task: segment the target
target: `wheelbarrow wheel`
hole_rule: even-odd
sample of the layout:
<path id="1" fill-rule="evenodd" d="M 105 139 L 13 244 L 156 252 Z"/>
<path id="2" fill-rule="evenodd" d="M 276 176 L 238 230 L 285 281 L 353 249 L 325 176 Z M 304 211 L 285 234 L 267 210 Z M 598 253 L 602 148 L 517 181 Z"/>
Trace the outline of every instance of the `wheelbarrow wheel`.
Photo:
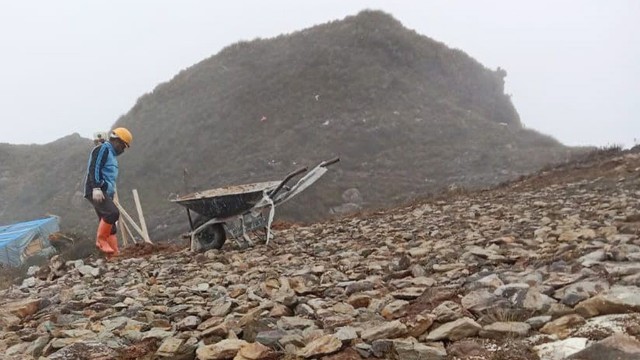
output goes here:
<path id="1" fill-rule="evenodd" d="M 220 223 L 214 223 L 216 224 L 211 224 L 206 227 L 199 233 L 196 236 L 202 250 L 204 251 L 212 249 L 221 249 L 226 241 L 226 233 L 222 224 Z M 207 221 L 206 219 L 197 219 L 195 223 L 195 227 L 199 227 Z"/>

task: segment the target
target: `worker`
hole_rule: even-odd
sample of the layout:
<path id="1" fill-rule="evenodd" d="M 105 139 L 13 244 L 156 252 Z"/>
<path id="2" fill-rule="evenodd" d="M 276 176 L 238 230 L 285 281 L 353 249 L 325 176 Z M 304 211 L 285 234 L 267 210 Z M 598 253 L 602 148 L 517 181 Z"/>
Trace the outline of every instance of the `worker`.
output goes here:
<path id="1" fill-rule="evenodd" d="M 119 219 L 120 213 L 113 200 L 116 190 L 116 183 L 118 175 L 118 162 L 116 157 L 120 155 L 132 144 L 132 133 L 124 127 L 119 127 L 110 132 L 108 141 L 100 144 L 93 149 L 90 155 L 85 183 L 85 196 L 92 204 L 99 218 L 99 222 L 96 239 L 96 247 L 108 257 L 119 255 L 118 243 L 116 235 L 116 223 Z"/>
<path id="2" fill-rule="evenodd" d="M 107 133 L 105 132 L 98 132 L 94 133 L 94 139 L 93 137 L 94 146 L 96 146 L 106 142 L 107 138 Z"/>

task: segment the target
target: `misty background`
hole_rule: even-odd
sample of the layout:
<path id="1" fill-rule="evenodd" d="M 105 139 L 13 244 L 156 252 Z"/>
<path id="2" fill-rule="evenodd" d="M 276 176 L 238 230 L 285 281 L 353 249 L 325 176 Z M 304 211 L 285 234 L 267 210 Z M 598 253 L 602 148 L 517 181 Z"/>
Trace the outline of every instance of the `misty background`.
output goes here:
<path id="1" fill-rule="evenodd" d="M 3 126 L 0 142 L 16 143 L 46 143 L 75 132 L 89 138 L 94 131 L 108 129 L 118 117 L 130 110 L 138 97 L 150 91 L 159 83 L 168 81 L 181 70 L 215 54 L 224 47 L 238 41 L 272 37 L 353 15 L 366 8 L 387 11 L 410 29 L 464 51 L 489 68 L 501 67 L 507 70 L 506 92 L 510 94 L 524 125 L 551 135 L 567 145 L 633 145 L 640 140 L 640 103 L 637 99 L 640 92 L 640 1 L 539 1 L 527 4 L 509 1 L 326 1 L 307 2 L 285 1 L 254 1 L 232 2 L 150 0 L 146 1 L 0 1 L 0 42 L 2 49 L 0 60 L 0 122 Z"/>

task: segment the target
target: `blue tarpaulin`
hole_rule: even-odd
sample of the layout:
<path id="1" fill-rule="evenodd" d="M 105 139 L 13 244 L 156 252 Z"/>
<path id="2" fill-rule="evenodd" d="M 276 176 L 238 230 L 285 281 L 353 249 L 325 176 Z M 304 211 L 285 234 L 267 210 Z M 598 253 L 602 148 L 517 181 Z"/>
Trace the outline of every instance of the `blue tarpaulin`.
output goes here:
<path id="1" fill-rule="evenodd" d="M 55 251 L 48 239 L 49 235 L 59 231 L 58 219 L 54 217 L 47 218 L 4 226 L 0 226 L 0 263 L 11 266 L 20 266 L 28 257 L 38 254 L 50 254 Z"/>

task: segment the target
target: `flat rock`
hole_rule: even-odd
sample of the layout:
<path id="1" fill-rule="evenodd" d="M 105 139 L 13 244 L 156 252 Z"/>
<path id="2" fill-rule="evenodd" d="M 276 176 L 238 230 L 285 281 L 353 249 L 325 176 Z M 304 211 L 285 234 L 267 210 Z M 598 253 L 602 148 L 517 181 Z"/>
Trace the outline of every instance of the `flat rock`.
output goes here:
<path id="1" fill-rule="evenodd" d="M 435 319 L 435 316 L 431 314 L 420 314 L 415 316 L 407 318 L 405 324 L 407 327 L 409 337 L 410 336 L 417 338 L 424 334 L 432 325 Z"/>
<path id="2" fill-rule="evenodd" d="M 442 343 L 431 343 L 429 345 L 417 342 L 413 339 L 403 340 L 397 339 L 392 342 L 394 351 L 397 359 L 408 360 L 434 360 L 445 359 L 447 353 Z"/>
<path id="3" fill-rule="evenodd" d="M 221 303 L 216 304 L 211 308 L 210 313 L 212 317 L 223 317 L 229 313 L 233 305 L 234 304 L 230 301 L 226 301 Z"/>
<path id="4" fill-rule="evenodd" d="M 541 292 L 538 288 L 533 287 L 514 295 L 510 300 L 512 304 L 519 308 L 536 311 L 541 311 L 546 310 L 556 303 L 554 299 L 547 295 Z"/>
<path id="5" fill-rule="evenodd" d="M 586 348 L 588 338 L 568 338 L 563 340 L 538 345 L 533 348 L 541 360 L 565 360 L 570 356 Z"/>
<path id="6" fill-rule="evenodd" d="M 391 339 L 405 336 L 407 333 L 407 328 L 404 324 L 397 320 L 392 321 L 388 322 L 375 326 L 367 327 L 362 331 L 361 336 L 362 339 L 368 342 L 379 339 Z"/>
<path id="7" fill-rule="evenodd" d="M 23 280 L 22 283 L 21 288 L 28 288 L 32 287 L 36 285 L 37 281 L 34 277 L 30 277 Z"/>
<path id="8" fill-rule="evenodd" d="M 604 339 L 590 346 L 585 349 L 570 356 L 568 359 L 573 360 L 599 360 L 604 359 L 627 360 L 635 360 L 640 359 L 640 342 L 634 338 L 626 335 L 618 333 Z"/>
<path id="9" fill-rule="evenodd" d="M 211 317 L 198 325 L 197 328 L 199 330 L 205 330 L 212 327 L 220 325 L 224 320 L 224 318 L 220 317 Z"/>
<path id="10" fill-rule="evenodd" d="M 297 329 L 304 329 L 315 325 L 315 322 L 312 320 L 299 317 L 281 317 L 277 323 L 279 328 L 284 330 Z"/>
<path id="11" fill-rule="evenodd" d="M 553 297 L 560 300 L 564 304 L 570 306 L 575 306 L 580 302 L 605 291 L 609 289 L 609 285 L 607 281 L 601 280 L 587 280 L 574 283 L 557 290 L 553 295 Z"/>
<path id="12" fill-rule="evenodd" d="M 287 335 L 287 331 L 277 330 L 273 330 L 271 331 L 265 331 L 259 332 L 256 336 L 256 341 L 267 346 L 275 346 L 282 338 Z"/>
<path id="13" fill-rule="evenodd" d="M 374 286 L 373 282 L 365 280 L 364 281 L 360 281 L 352 283 L 346 286 L 345 293 L 348 296 L 355 293 L 362 292 L 370 290 L 372 290 Z"/>
<path id="14" fill-rule="evenodd" d="M 333 335 L 325 335 L 307 344 L 304 348 L 299 351 L 298 355 L 305 358 L 310 358 L 333 353 L 339 350 L 342 346 L 342 341 Z"/>
<path id="15" fill-rule="evenodd" d="M 545 334 L 556 335 L 558 338 L 563 339 L 567 338 L 573 330 L 581 325 L 585 324 L 585 320 L 582 316 L 575 314 L 571 314 L 559 318 L 552 321 L 544 325 L 540 330 L 540 332 Z"/>
<path id="16" fill-rule="evenodd" d="M 173 336 L 175 332 L 173 331 L 169 331 L 159 328 L 153 328 L 148 331 L 144 333 L 143 334 L 143 339 L 154 339 L 163 340 L 165 339 Z"/>
<path id="17" fill-rule="evenodd" d="M 585 317 L 591 317 L 601 315 L 636 312 L 640 312 L 640 288 L 636 286 L 627 286 L 615 285 L 608 290 L 601 294 L 581 302 L 575 308 L 576 312 Z"/>
<path id="18" fill-rule="evenodd" d="M 90 276 L 94 277 L 98 277 L 100 273 L 100 269 L 98 268 L 87 265 L 83 265 L 79 267 L 78 266 L 78 271 L 84 276 L 90 275 Z"/>
<path id="19" fill-rule="evenodd" d="M 237 354 L 234 358 L 234 360 L 258 360 L 275 359 L 275 352 L 270 348 L 257 342 L 251 343 L 244 346 L 239 350 Z"/>
<path id="20" fill-rule="evenodd" d="M 494 305 L 497 299 L 497 296 L 485 289 L 473 291 L 466 295 L 461 299 L 461 303 L 464 308 L 471 311 L 480 312 L 490 308 Z"/>
<path id="21" fill-rule="evenodd" d="M 372 342 L 371 347 L 371 351 L 376 358 L 388 359 L 392 358 L 393 354 L 393 341 L 389 339 L 377 339 Z"/>
<path id="22" fill-rule="evenodd" d="M 457 303 L 448 300 L 443 302 L 434 309 L 433 309 L 432 313 L 435 317 L 435 320 L 441 323 L 450 322 L 458 319 L 464 316 L 462 307 Z"/>
<path id="23" fill-rule="evenodd" d="M 350 348 L 346 348 L 334 354 L 322 357 L 321 359 L 324 360 L 362 360 L 363 357 L 361 356 L 357 350 L 358 349 Z"/>
<path id="24" fill-rule="evenodd" d="M 546 315 L 542 315 L 544 316 L 538 316 L 527 319 L 525 322 L 530 325 L 532 329 L 537 330 L 539 329 L 547 323 L 552 320 L 552 316 Z"/>
<path id="25" fill-rule="evenodd" d="M 22 356 L 27 350 L 30 344 L 26 342 L 22 342 L 14 345 L 5 350 L 3 355 L 11 359 L 17 359 L 18 357 L 22 357 Z"/>
<path id="26" fill-rule="evenodd" d="M 1 318 L 3 313 L 8 313 L 21 318 L 21 319 L 34 314 L 40 309 L 41 299 L 38 298 L 34 299 L 27 299 L 4 304 L 2 306 L 0 310 L 0 316 Z"/>
<path id="27" fill-rule="evenodd" d="M 371 296 L 364 294 L 353 294 L 347 299 L 347 303 L 357 309 L 358 308 L 365 308 L 369 306 L 371 302 Z"/>
<path id="28" fill-rule="evenodd" d="M 173 338 L 168 338 L 164 340 L 156 352 L 156 355 L 160 357 L 172 358 L 177 354 L 181 345 L 182 345 L 185 340 L 171 337 Z"/>
<path id="29" fill-rule="evenodd" d="M 243 347 L 249 344 L 246 341 L 237 339 L 226 339 L 211 345 L 207 345 L 197 348 L 196 353 L 197 359 L 202 360 L 210 360 L 229 359 L 233 359 L 242 347 Z"/>
<path id="30" fill-rule="evenodd" d="M 425 289 L 426 288 L 418 287 L 408 287 L 392 292 L 391 294 L 394 298 L 398 299 L 407 300 L 411 300 L 415 299 L 419 297 L 424 293 Z"/>
<path id="31" fill-rule="evenodd" d="M 17 325 L 20 324 L 21 320 L 19 317 L 9 312 L 0 312 L 0 329 L 7 329 Z"/>
<path id="32" fill-rule="evenodd" d="M 410 302 L 403 300 L 395 300 L 384 307 L 381 312 L 382 316 L 389 320 L 396 319 L 402 317 L 406 314 L 406 309 Z"/>
<path id="33" fill-rule="evenodd" d="M 459 340 L 463 338 L 475 336 L 483 328 L 472 319 L 465 317 L 448 323 L 446 323 L 431 331 L 426 338 L 433 341 L 442 340 L 446 339 L 453 341 Z"/>
<path id="34" fill-rule="evenodd" d="M 418 247 L 419 248 L 412 248 L 408 250 L 409 255 L 415 258 L 420 258 L 430 254 L 432 252 L 431 249 Z"/>
<path id="35" fill-rule="evenodd" d="M 528 334 L 532 327 L 529 324 L 521 322 L 496 322 L 491 324 L 490 324 L 483 327 L 479 334 L 480 337 L 488 338 L 493 339 L 500 339 L 518 337 L 524 337 Z"/>
<path id="36" fill-rule="evenodd" d="M 476 284 L 482 287 L 486 287 L 494 290 L 504 285 L 503 281 L 496 274 L 493 274 L 486 276 L 476 281 Z"/>
<path id="37" fill-rule="evenodd" d="M 336 338 L 337 338 L 343 342 L 348 342 L 354 340 L 358 338 L 357 329 L 353 327 L 347 326 L 345 327 L 337 328 L 335 334 Z"/>
<path id="38" fill-rule="evenodd" d="M 621 263 L 619 262 L 607 262 L 603 264 L 608 273 L 613 276 L 625 276 L 632 275 L 640 273 L 640 262 Z"/>
<path id="39" fill-rule="evenodd" d="M 453 270 L 462 269 L 467 267 L 468 266 L 464 263 L 450 263 L 446 264 L 437 264 L 433 265 L 433 270 L 437 272 L 447 272 Z"/>
<path id="40" fill-rule="evenodd" d="M 113 349 L 104 344 L 93 341 L 88 341 L 84 342 L 76 342 L 61 349 L 47 357 L 48 360 L 66 360 L 70 359 L 85 360 L 109 360 L 117 357 L 117 352 Z"/>
<path id="41" fill-rule="evenodd" d="M 176 329 L 180 331 L 194 329 L 199 325 L 201 321 L 199 317 L 195 316 L 188 316 L 176 324 Z"/>

